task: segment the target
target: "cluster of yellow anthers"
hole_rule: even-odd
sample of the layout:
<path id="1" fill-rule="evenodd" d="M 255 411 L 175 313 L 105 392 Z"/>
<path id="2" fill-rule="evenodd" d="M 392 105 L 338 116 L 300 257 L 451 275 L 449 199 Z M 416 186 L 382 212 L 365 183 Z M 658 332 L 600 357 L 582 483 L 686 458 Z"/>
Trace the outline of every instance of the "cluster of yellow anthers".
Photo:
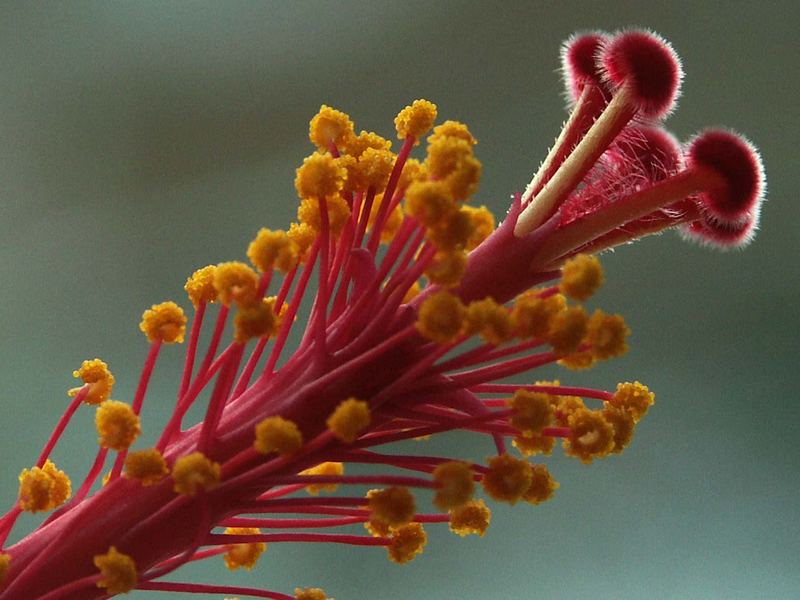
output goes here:
<path id="1" fill-rule="evenodd" d="M 505 221 L 497 230 L 491 212 L 466 204 L 478 187 L 482 166 L 472 153 L 477 142 L 465 125 L 449 120 L 435 127 L 436 105 L 419 99 L 399 112 L 394 123 L 403 147 L 393 154 L 390 141 L 370 132 L 357 133 L 348 115 L 324 105 L 310 123 L 309 137 L 317 149 L 297 168 L 298 218 L 286 231 L 261 229 L 245 252 L 251 263 L 226 262 L 196 270 L 184 286 L 195 312 L 187 337 L 188 316 L 172 301 L 145 310 L 140 326 L 151 346 L 131 405 L 111 399 L 115 379 L 101 359 L 87 360 L 74 374 L 84 385 L 68 391 L 73 399 L 34 466 L 21 472 L 18 502 L 0 521 L 0 598 L 93 598 L 140 590 L 232 594 L 284 600 L 326 600 L 323 590 L 297 588 L 293 596 L 260 589 L 164 581 L 163 577 L 188 562 L 221 555 L 228 569 L 252 569 L 269 544 L 287 542 L 332 543 L 384 547 L 394 563 L 411 561 L 427 545 L 424 523 L 446 523 L 458 535 L 484 535 L 492 518 L 487 504 L 474 493 L 479 483 L 484 496 L 499 502 L 538 504 L 552 497 L 558 485 L 544 465 L 527 459 L 551 453 L 559 437 L 566 454 L 585 463 L 623 451 L 655 396 L 641 383 L 620 383 L 614 392 L 541 381 L 531 384 L 500 383 L 508 378 L 554 363 L 580 370 L 627 352 L 628 330 L 621 316 L 582 308 L 604 280 L 595 252 L 674 226 L 721 245 L 746 244 L 757 224 L 764 177 L 754 148 L 730 132 L 706 131 L 684 150 L 659 127 L 640 125 L 668 114 L 677 94 L 681 70 L 669 45 L 648 32 L 624 32 L 611 37 L 601 33 L 574 37 L 565 50 L 565 70 L 575 105 L 573 116 L 524 194 L 516 194 Z M 160 348 L 189 339 L 174 411 L 154 447 L 129 451 L 141 433 L 140 413 Z M 49 460 L 50 452 L 81 403 L 95 405 L 99 451 L 93 466 L 73 497 L 70 479 Z M 379 453 L 377 446 L 453 430 L 467 430 L 491 437 L 497 452 L 483 464 L 451 457 Z M 40 528 L 5 551 L 3 546 L 19 513 L 56 510 Z M 301 339 L 289 358 L 281 357 L 313 274 L 318 274 L 317 289 Z M 194 367 L 204 315 L 212 303 L 220 306 L 205 356 Z M 182 429 L 185 416 L 204 390 L 210 390 L 205 416 L 193 427 Z M 404 474 L 345 475 L 345 462 L 401 470 Z M 434 513 L 419 512 L 413 489 L 431 491 Z M 110 451 L 117 453 L 102 488 L 91 493 Z M 361 495 L 332 495 L 339 486 L 380 486 Z M 310 533 L 309 529 L 357 526 L 359 533 Z M 409 156 L 425 135 L 429 137 L 423 161 Z M 226 323 L 232 315 L 232 341 L 220 350 Z M 521 456 L 508 452 L 508 439 Z"/>
<path id="2" fill-rule="evenodd" d="M 628 331 L 621 317 L 597 311 L 590 317 L 580 305 L 568 306 L 567 299 L 588 300 L 604 280 L 598 259 L 582 253 L 564 263 L 560 285 L 522 293 L 509 307 L 488 297 L 465 304 L 449 289 L 459 285 L 470 252 L 494 231 L 494 217 L 485 207 L 473 208 L 464 203 L 477 189 L 481 168 L 472 151 L 476 141 L 465 125 L 450 120 L 432 130 L 424 163 L 408 157 L 395 185 L 406 201 L 387 204 L 382 198 L 397 158 L 390 150 L 391 143 L 374 133 L 355 134 L 348 116 L 324 105 L 311 122 L 310 138 L 320 148 L 299 167 L 295 184 L 301 199 L 297 221 L 286 231 L 261 229 L 246 251 L 254 268 L 236 261 L 198 269 L 184 287 L 198 314 L 210 303 L 221 302 L 223 316 L 235 306 L 234 346 L 241 348 L 251 339 L 267 340 L 279 332 L 286 306 L 276 311 L 277 296 L 264 297 L 274 270 L 289 274 L 307 261 L 324 228 L 333 237 L 344 235 L 354 205 L 346 199 L 360 193 L 359 222 L 364 228 L 348 235 L 365 235 L 380 223 L 379 242 L 390 243 L 404 222 L 412 219 L 434 253 L 423 272 L 430 285 L 438 286 L 419 303 L 415 328 L 422 337 L 449 348 L 475 335 L 494 348 L 514 340 L 549 344 L 562 365 L 579 369 L 626 352 Z M 428 539 L 421 523 L 446 520 L 454 533 L 485 535 L 492 514 L 483 499 L 473 499 L 475 480 L 480 481 L 487 496 L 497 501 L 539 503 L 551 498 L 558 486 L 544 465 L 535 465 L 502 452 L 483 467 L 460 461 L 441 461 L 430 469 L 434 505 L 446 515 L 418 515 L 414 495 L 402 484 L 369 491 L 366 495 L 364 525 L 372 536 L 384 541 L 391 560 L 404 564 L 422 551 Z M 550 453 L 559 434 L 568 453 L 586 462 L 623 449 L 630 441 L 634 425 L 652 402 L 652 394 L 641 384 L 621 384 L 602 410 L 589 410 L 578 396 L 556 394 L 557 382 L 535 384 L 546 392 L 519 388 L 508 401 L 508 425 L 515 433 L 513 444 L 524 457 Z M 148 488 L 171 476 L 174 492 L 191 498 L 220 486 L 223 467 L 200 450 L 181 455 L 168 464 L 161 446 L 127 453 L 140 433 L 141 396 L 133 406 L 110 399 L 115 379 L 102 360 L 88 360 L 73 374 L 85 384 L 68 392 L 70 396 L 97 407 L 96 420 L 99 446 L 119 452 L 124 465 L 121 475 Z M 70 479 L 48 460 L 42 466 L 24 470 L 20 477 L 19 508 L 32 512 L 60 507 L 70 496 Z M 290 458 L 304 447 L 303 433 L 295 422 L 274 414 L 256 424 L 253 447 L 257 453 Z M 188 318 L 175 302 L 163 302 L 144 312 L 140 328 L 153 345 L 184 342 Z M 348 446 L 369 430 L 372 420 L 369 402 L 352 397 L 342 400 L 326 418 L 327 430 L 341 443 Z M 100 574 L 96 584 L 112 595 L 136 588 L 139 577 L 133 558 L 113 548 L 93 560 Z M 417 138 L 431 128 L 436 114 L 434 104 L 419 100 L 401 112 L 395 121 L 400 139 Z M 311 496 L 333 491 L 345 480 L 342 462 L 326 461 L 298 473 L 319 482 L 303 486 Z M 229 569 L 252 569 L 268 545 L 262 540 L 224 545 L 224 562 Z M 263 540 L 258 527 L 226 527 L 223 535 Z M 325 599 L 319 589 L 297 589 L 297 600 Z M 415 280 L 402 301 L 410 302 L 423 286 Z M 1 554 L 0 578 L 8 567 L 10 555 Z M 332 146 L 344 150 L 336 158 L 328 151 Z"/>

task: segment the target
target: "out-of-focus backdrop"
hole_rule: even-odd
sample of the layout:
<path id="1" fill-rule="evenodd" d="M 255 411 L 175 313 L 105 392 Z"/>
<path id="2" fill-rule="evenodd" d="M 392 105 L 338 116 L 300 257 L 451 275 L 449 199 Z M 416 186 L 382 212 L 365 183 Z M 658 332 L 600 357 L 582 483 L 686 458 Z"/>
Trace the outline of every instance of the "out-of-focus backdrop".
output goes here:
<path id="1" fill-rule="evenodd" d="M 131 400 L 147 345 L 136 327 L 143 308 L 169 297 L 183 301 L 184 278 L 197 266 L 244 257 L 245 246 L 260 226 L 284 227 L 295 215 L 294 170 L 310 149 L 306 122 L 324 102 L 349 112 L 359 127 L 392 136 L 394 114 L 418 96 L 438 102 L 441 116 L 470 123 L 485 173 L 477 199 L 502 215 L 510 193 L 523 187 L 566 117 L 557 67 L 560 42 L 576 30 L 645 26 L 666 36 L 683 58 L 686 73 L 681 106 L 667 124 L 682 140 L 706 126 L 723 124 L 746 133 L 761 149 L 771 185 L 758 240 L 744 252 L 718 253 L 687 244 L 669 233 L 605 256 L 608 284 L 593 304 L 624 314 L 634 332 L 629 356 L 577 376 L 550 370 L 541 375 L 613 389 L 618 380 L 640 379 L 657 391 L 657 404 L 625 454 L 587 467 L 557 455 L 547 461 L 561 486 L 554 501 L 541 506 L 496 507 L 486 538 L 462 539 L 432 527 L 426 553 L 405 567 L 390 563 L 381 549 L 274 544 L 252 573 L 228 573 L 220 561 L 184 570 L 172 579 L 261 585 L 288 592 L 298 585 L 323 587 L 339 600 L 378 598 L 382 600 L 473 598 L 796 598 L 800 587 L 800 455 L 798 218 L 798 121 L 797 2 L 621 2 L 139 2 L 7 2 L 0 5 L 0 283 L 0 506 L 14 502 L 19 469 L 31 464 L 63 409 L 72 371 L 86 357 L 107 359 L 119 382 L 114 396 Z M 91 410 L 83 410 L 54 459 L 76 478 L 87 469 L 96 449 Z M 180 353 L 167 348 L 158 367 L 144 414 L 146 427 L 160 420 L 172 407 Z M 434 444 L 440 450 L 480 459 L 491 449 L 467 436 L 452 436 Z M 19 533 L 35 523 L 24 518 Z"/>

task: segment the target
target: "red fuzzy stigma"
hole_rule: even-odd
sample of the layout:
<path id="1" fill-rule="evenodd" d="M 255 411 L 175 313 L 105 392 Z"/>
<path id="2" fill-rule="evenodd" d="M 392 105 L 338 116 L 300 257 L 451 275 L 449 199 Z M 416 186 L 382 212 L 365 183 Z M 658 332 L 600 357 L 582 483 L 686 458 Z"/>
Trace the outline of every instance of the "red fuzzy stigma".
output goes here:
<path id="1" fill-rule="evenodd" d="M 628 31 L 620 34 L 611 39 L 602 50 L 599 58 L 606 77 L 615 89 L 626 88 L 631 95 L 641 114 L 649 118 L 665 118 L 673 108 L 679 95 L 682 72 L 680 60 L 668 42 L 655 34 L 642 31 Z"/>
<path id="2" fill-rule="evenodd" d="M 597 66 L 597 57 L 602 47 L 609 39 L 606 33 L 598 31 L 572 35 L 565 43 L 562 48 L 561 58 L 564 81 L 570 98 L 573 102 L 577 101 L 586 85 L 594 85 L 598 87 L 603 87 L 602 73 Z"/>
<path id="3" fill-rule="evenodd" d="M 742 248 L 751 242 L 754 237 L 758 227 L 760 213 L 759 206 L 747 216 L 746 220 L 740 223 L 724 224 L 707 219 L 693 222 L 683 227 L 681 231 L 685 238 L 710 246 L 722 249 Z"/>
<path id="4" fill-rule="evenodd" d="M 724 178 L 726 186 L 710 190 L 700 195 L 701 207 L 713 221 L 727 225 L 745 224 L 751 220 L 762 198 L 764 191 L 764 178 L 763 165 L 756 149 L 747 141 L 739 135 L 723 130 L 708 130 L 695 138 L 689 145 L 687 152 L 689 167 L 701 167 L 711 169 Z"/>

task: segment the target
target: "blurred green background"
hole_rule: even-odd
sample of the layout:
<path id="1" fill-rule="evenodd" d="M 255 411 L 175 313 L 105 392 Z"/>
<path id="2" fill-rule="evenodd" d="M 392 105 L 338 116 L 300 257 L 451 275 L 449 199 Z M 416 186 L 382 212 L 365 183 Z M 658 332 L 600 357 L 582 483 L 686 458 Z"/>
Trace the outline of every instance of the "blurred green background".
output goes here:
<path id="1" fill-rule="evenodd" d="M 147 345 L 136 327 L 143 308 L 169 297 L 183 301 L 182 284 L 194 267 L 243 257 L 246 245 L 260 226 L 283 227 L 294 217 L 293 171 L 308 151 L 307 122 L 323 102 L 344 109 L 363 127 L 391 136 L 395 112 L 416 97 L 437 101 L 441 117 L 466 121 L 480 142 L 477 151 L 486 172 L 477 199 L 502 214 L 510 193 L 524 187 L 565 117 L 558 67 L 559 43 L 575 30 L 645 26 L 664 34 L 682 56 L 686 72 L 682 105 L 667 124 L 682 140 L 708 125 L 724 124 L 747 134 L 761 148 L 771 187 L 759 237 L 745 252 L 718 253 L 687 244 L 670 233 L 605 256 L 608 284 L 594 304 L 625 315 L 634 332 L 629 356 L 577 376 L 551 370 L 536 375 L 612 388 L 620 380 L 641 379 L 658 393 L 657 404 L 625 454 L 587 467 L 557 455 L 547 462 L 562 485 L 554 501 L 538 507 L 496 508 L 487 537 L 462 539 L 432 527 L 426 554 L 404 567 L 390 563 L 382 550 L 274 544 L 253 572 L 229 574 L 219 561 L 185 570 L 172 579 L 260 585 L 281 591 L 318 584 L 338 599 L 561 598 L 796 598 L 800 592 L 798 332 L 800 328 L 798 254 L 798 5 L 794 2 L 671 3 L 609 2 L 346 2 L 142 2 L 3 2 L 0 6 L 0 352 L 3 388 L 0 404 L 0 506 L 14 502 L 18 470 L 31 464 L 67 402 L 64 393 L 80 360 L 98 355 L 108 361 L 118 380 L 115 397 L 131 400 Z M 91 411 L 83 410 L 54 459 L 76 478 L 87 469 L 96 449 Z M 180 354 L 168 348 L 156 372 L 144 416 L 153 425 L 172 408 Z M 491 451 L 483 440 L 454 435 L 424 448 L 484 459 Z M 22 520 L 21 533 L 35 521 Z"/>

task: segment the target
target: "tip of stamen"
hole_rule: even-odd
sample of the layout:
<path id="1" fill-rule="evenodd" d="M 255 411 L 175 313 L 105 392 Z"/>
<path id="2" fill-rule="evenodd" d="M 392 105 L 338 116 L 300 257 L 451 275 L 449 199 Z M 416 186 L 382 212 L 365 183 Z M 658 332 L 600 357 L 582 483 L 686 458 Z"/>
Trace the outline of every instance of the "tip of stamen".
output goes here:
<path id="1" fill-rule="evenodd" d="M 666 117 L 675 106 L 680 90 L 680 86 L 683 73 L 679 57 L 668 42 L 656 34 L 645 31 L 634 30 L 619 33 L 607 42 L 601 50 L 598 58 L 607 80 L 614 89 L 625 88 L 641 114 L 646 117 L 658 119 Z"/>
<path id="2" fill-rule="evenodd" d="M 711 221 L 727 226 L 727 230 L 740 230 L 754 220 L 754 215 L 763 197 L 765 189 L 765 179 L 762 161 L 755 147 L 740 135 L 724 130 L 707 130 L 692 140 L 687 148 L 687 160 L 690 166 L 709 168 L 720 175 L 726 182 L 725 186 L 706 191 L 699 196 L 700 205 Z"/>

